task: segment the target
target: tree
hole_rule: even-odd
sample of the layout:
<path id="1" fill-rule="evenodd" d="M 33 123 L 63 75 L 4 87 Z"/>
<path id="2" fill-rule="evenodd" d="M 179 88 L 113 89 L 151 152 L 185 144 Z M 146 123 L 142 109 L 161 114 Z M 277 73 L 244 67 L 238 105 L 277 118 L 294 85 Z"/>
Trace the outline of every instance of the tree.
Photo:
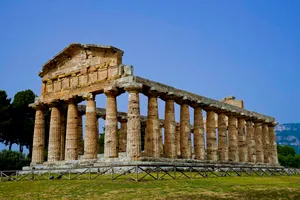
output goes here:
<path id="1" fill-rule="evenodd" d="M 14 99 L 12 104 L 13 110 L 13 130 L 12 128 L 13 133 L 17 136 L 17 142 L 19 145 L 19 149 L 22 154 L 23 151 L 23 146 L 25 146 L 29 149 L 29 153 L 31 156 L 33 138 L 34 126 L 35 110 L 28 105 L 31 103 L 33 103 L 36 96 L 31 90 L 24 90 L 26 91 L 21 91 L 15 94 Z"/>
<path id="2" fill-rule="evenodd" d="M 286 156 L 290 155 L 295 156 L 296 152 L 293 147 L 287 145 L 281 146 L 282 145 L 277 145 L 278 154 L 281 155 Z"/>
<path id="3" fill-rule="evenodd" d="M 0 142 L 2 142 L 6 145 L 9 145 L 9 149 L 11 150 L 12 144 L 16 142 L 15 139 L 14 135 L 10 133 L 11 131 L 12 119 L 11 110 L 12 112 L 10 101 L 12 100 L 8 98 L 6 92 L 2 90 L 0 90 Z"/>

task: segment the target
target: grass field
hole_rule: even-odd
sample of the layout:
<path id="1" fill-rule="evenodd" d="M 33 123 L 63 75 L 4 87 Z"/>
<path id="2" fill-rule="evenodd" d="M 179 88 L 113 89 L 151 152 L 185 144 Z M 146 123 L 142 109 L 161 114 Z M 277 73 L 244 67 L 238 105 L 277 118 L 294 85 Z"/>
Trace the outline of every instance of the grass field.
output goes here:
<path id="1" fill-rule="evenodd" d="M 276 176 L 272 177 L 233 177 L 188 179 L 170 180 L 155 181 L 146 180 L 138 183 L 125 179 L 111 181 L 107 179 L 91 180 L 49 180 L 31 181 L 9 182 L 0 182 L 0 199 L 153 199 L 207 199 L 288 199 L 300 199 L 300 177 L 294 176 Z"/>

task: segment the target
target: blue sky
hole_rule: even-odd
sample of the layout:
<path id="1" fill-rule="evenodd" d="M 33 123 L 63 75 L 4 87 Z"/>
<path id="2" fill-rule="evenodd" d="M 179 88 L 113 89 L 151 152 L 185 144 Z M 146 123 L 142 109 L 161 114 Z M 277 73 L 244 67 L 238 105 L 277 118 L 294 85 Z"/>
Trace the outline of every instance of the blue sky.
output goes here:
<path id="1" fill-rule="evenodd" d="M 279 0 L 254 0 L 244 1 L 240 0 L 218 1 L 154 1 L 88 1 L 71 0 L 61 1 L 14 1 L 2 0 L 0 4 L 0 75 L 0 89 L 5 90 L 11 98 L 20 90 L 31 89 L 39 96 L 41 88 L 41 79 L 37 74 L 41 69 L 42 65 L 67 45 L 74 42 L 112 45 L 124 50 L 123 64 L 133 64 L 136 75 L 157 81 L 211 98 L 218 99 L 231 95 L 244 100 L 246 109 L 260 112 L 275 117 L 279 123 L 300 122 L 298 105 L 300 101 L 299 83 L 300 45 L 300 1 L 294 0 L 285 1 Z M 122 95 L 118 104 L 118 110 L 127 111 L 127 102 L 126 95 Z M 97 106 L 105 107 L 105 98 L 101 94 L 97 99 Z M 146 114 L 146 98 L 141 96 L 142 103 L 141 114 Z M 164 103 L 160 101 L 160 115 L 162 118 Z"/>

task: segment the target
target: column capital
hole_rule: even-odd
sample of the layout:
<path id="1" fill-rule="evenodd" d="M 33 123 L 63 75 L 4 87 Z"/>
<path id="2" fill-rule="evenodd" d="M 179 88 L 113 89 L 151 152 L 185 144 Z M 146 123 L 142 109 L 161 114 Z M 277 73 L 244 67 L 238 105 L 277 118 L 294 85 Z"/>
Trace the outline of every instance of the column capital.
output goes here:
<path id="1" fill-rule="evenodd" d="M 175 95 L 174 96 L 174 92 L 168 92 L 165 94 L 163 94 L 159 97 L 165 101 L 172 100 L 172 101 L 176 101 L 179 97 Z"/>
<path id="2" fill-rule="evenodd" d="M 104 92 L 106 96 L 111 96 L 115 97 L 119 95 L 119 92 L 117 88 L 113 86 L 109 86 L 109 87 L 104 88 Z"/>
<path id="3" fill-rule="evenodd" d="M 138 83 L 132 83 L 127 85 L 124 87 L 125 92 L 126 91 L 132 93 L 140 93 L 142 90 L 142 84 Z"/>
<path id="4" fill-rule="evenodd" d="M 160 92 L 159 92 L 154 88 L 156 87 L 150 87 L 152 88 L 148 89 L 147 94 L 148 97 L 159 97 L 160 96 Z"/>
<path id="5" fill-rule="evenodd" d="M 87 93 L 82 93 L 81 95 L 84 100 L 95 100 L 95 95 L 91 93 L 85 92 Z"/>

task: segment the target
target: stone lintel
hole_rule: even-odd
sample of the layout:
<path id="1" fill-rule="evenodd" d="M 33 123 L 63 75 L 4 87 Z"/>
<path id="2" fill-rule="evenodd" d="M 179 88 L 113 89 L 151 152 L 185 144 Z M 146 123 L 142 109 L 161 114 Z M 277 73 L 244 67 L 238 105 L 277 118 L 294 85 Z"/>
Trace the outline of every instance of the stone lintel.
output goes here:
<path id="1" fill-rule="evenodd" d="M 260 118 L 265 121 L 267 122 L 271 122 L 275 121 L 275 119 L 271 117 L 254 112 L 243 109 L 233 105 L 227 104 L 227 103 L 205 97 L 185 91 L 160 83 L 146 79 L 136 76 L 132 79 L 136 82 L 148 87 L 155 87 L 159 92 L 164 93 L 173 92 L 175 96 L 184 97 L 185 97 L 192 103 L 199 101 L 204 105 L 207 105 L 209 108 L 212 105 L 219 109 L 224 110 L 224 109 L 229 111 L 234 110 L 238 113 L 244 113 L 246 118 L 246 116 L 252 116 L 256 118 Z"/>

